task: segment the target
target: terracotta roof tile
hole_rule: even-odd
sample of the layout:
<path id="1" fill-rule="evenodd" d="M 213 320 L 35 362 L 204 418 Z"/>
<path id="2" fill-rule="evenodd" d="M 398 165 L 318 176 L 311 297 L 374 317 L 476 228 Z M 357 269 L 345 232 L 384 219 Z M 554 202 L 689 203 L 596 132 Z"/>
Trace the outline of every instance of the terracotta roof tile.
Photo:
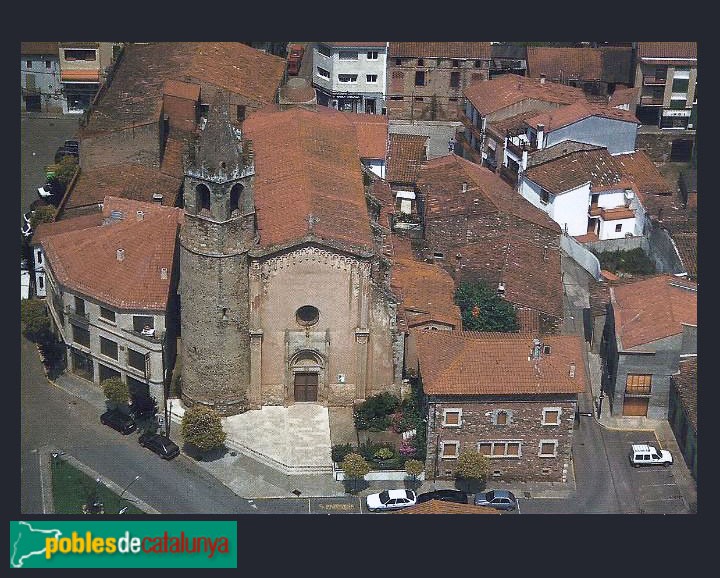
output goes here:
<path id="1" fill-rule="evenodd" d="M 426 160 L 426 143 L 430 137 L 421 135 L 390 133 L 386 165 L 386 179 L 391 182 L 414 183 L 417 179 L 420 168 Z"/>
<path id="2" fill-rule="evenodd" d="M 388 58 L 405 57 L 415 58 L 419 57 L 424 58 L 491 59 L 491 46 L 490 42 L 389 42 Z"/>
<path id="3" fill-rule="evenodd" d="M 593 189 L 597 187 L 619 186 L 624 177 L 614 157 L 608 153 L 607 149 L 596 149 L 575 151 L 559 158 L 535 165 L 526 170 L 526 177 L 556 195 L 564 193 L 585 183 L 590 182 Z"/>
<path id="4" fill-rule="evenodd" d="M 571 87 L 547 81 L 542 84 L 539 79 L 533 79 L 513 74 L 505 74 L 492 80 L 472 83 L 464 91 L 464 95 L 483 116 L 503 109 L 526 100 L 533 100 L 568 105 L 578 101 L 586 100 L 584 92 L 579 88 Z"/>
<path id="5" fill-rule="evenodd" d="M 633 153 L 617 155 L 613 157 L 624 174 L 637 185 L 638 191 L 641 195 L 650 194 L 670 194 L 674 193 L 676 189 L 660 172 L 653 162 L 644 151 L 639 150 Z"/>
<path id="6" fill-rule="evenodd" d="M 49 223 L 42 223 L 37 226 L 32 236 L 32 244 L 35 245 L 41 244 L 44 240 L 52 236 L 72 231 L 84 229 L 101 225 L 104 217 L 100 211 L 94 213 L 60 220 Z"/>
<path id="7" fill-rule="evenodd" d="M 637 51 L 639 58 L 687 59 L 697 59 L 697 42 L 639 42 Z"/>
<path id="8" fill-rule="evenodd" d="M 387 153 L 388 141 L 388 117 L 384 115 L 345 112 L 343 113 L 352 123 L 356 129 L 358 140 L 358 144 L 361 158 L 372 159 L 385 159 Z"/>
<path id="9" fill-rule="evenodd" d="M 429 501 L 418 504 L 392 512 L 394 514 L 502 514 L 497 510 L 489 507 L 477 506 L 473 504 L 465 504 L 455 503 L 438 500 L 429 500 Z"/>
<path id="10" fill-rule="evenodd" d="M 81 171 L 75 185 L 69 194 L 64 206 L 65 210 L 102 203 L 105 196 L 114 196 L 149 202 L 153 201 L 153 193 L 159 193 L 163 195 L 162 205 L 174 207 L 182 184 L 182 179 L 163 174 L 157 170 L 138 164 L 124 163 L 93 168 Z"/>
<path id="11" fill-rule="evenodd" d="M 20 51 L 21 55 L 41 55 L 58 56 L 59 54 L 58 42 L 21 42 Z"/>
<path id="12" fill-rule="evenodd" d="M 321 113 L 300 108 L 292 108 L 281 112 L 255 112 L 245 122 L 245 136 L 252 141 L 255 163 L 255 204 L 261 246 L 267 247 L 299 240 L 309 235 L 365 249 L 373 246 L 360 165 L 360 156 L 355 128 L 345 115 L 336 111 Z"/>
<path id="13" fill-rule="evenodd" d="M 676 246 L 685 270 L 691 279 L 697 279 L 697 233 L 673 233 L 672 238 Z"/>
<path id="14" fill-rule="evenodd" d="M 615 320 L 615 330 L 623 349 L 631 349 L 667 337 L 682 333 L 682 324 L 697 325 L 697 284 L 671 275 L 660 275 L 634 282 L 610 287 Z"/>
<path id="15" fill-rule="evenodd" d="M 607 106 L 603 106 L 580 101 L 570 105 L 561 107 L 551 111 L 542 113 L 526 120 L 527 125 L 534 128 L 539 124 L 543 124 L 548 132 L 564 127 L 589 117 L 593 116 L 615 120 L 640 124 L 633 112 L 627 110 Z"/>
<path id="16" fill-rule="evenodd" d="M 171 79 L 165 81 L 163 88 L 163 95 L 173 96 L 188 100 L 197 101 L 200 97 L 200 85 L 195 83 L 189 83 Z"/>
<path id="17" fill-rule="evenodd" d="M 542 73 L 550 80 L 556 80 L 579 79 L 588 81 L 601 79 L 603 75 L 602 54 L 599 49 L 587 48 L 533 47 L 527 46 L 527 64 L 528 76 L 532 78 L 539 78 Z"/>
<path id="18" fill-rule="evenodd" d="M 697 435 L 697 357 L 692 357 L 680 361 L 678 374 L 671 376 L 672 381 L 675 385 L 681 404 L 685 411 L 695 434 Z"/>
<path id="19" fill-rule="evenodd" d="M 626 88 L 618 87 L 610 97 L 608 104 L 613 107 L 617 107 L 623 105 L 631 105 L 631 108 L 636 103 L 640 92 L 640 87 L 634 87 Z"/>
<path id="20" fill-rule="evenodd" d="M 103 225 L 67 232 L 46 238 L 42 243 L 46 256 L 46 264 L 51 268 L 60 284 L 74 290 L 121 309 L 140 309 L 164 311 L 167 306 L 177 233 L 182 214 L 181 209 L 165 207 L 151 203 L 140 203 L 124 199 L 115 199 L 107 197 L 104 204 L 104 213 L 106 217 L 114 210 L 124 210 L 124 219 L 110 221 Z M 124 250 L 124 259 L 119 261 L 117 255 L 119 248 Z M 143 210 L 143 219 L 138 221 L 136 210 Z M 162 279 L 161 268 L 167 268 L 167 279 Z"/>
<path id="21" fill-rule="evenodd" d="M 542 353 L 537 360 L 529 359 L 532 353 L 534 336 L 530 334 L 509 334 L 444 331 L 414 331 L 424 391 L 431 395 L 508 395 L 523 394 L 580 393 L 585 391 L 587 383 L 584 359 L 585 344 L 580 336 L 569 336 L 549 335 L 542 338 L 543 346 L 550 346 L 551 354 Z"/>

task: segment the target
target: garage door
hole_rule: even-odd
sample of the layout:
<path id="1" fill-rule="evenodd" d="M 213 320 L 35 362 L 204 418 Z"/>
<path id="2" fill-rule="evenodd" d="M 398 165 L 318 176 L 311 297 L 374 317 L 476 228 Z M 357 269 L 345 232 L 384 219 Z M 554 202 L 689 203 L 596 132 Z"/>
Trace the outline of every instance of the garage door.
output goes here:
<path id="1" fill-rule="evenodd" d="M 625 397 L 623 407 L 623 416 L 647 416 L 647 413 L 649 398 L 629 397 Z"/>

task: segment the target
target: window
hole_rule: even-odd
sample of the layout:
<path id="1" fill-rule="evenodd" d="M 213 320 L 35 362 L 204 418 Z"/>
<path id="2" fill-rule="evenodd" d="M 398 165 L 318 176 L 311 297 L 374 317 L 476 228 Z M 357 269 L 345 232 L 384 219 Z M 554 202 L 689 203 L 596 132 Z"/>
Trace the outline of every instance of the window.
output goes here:
<path id="1" fill-rule="evenodd" d="M 395 61 L 395 65 L 400 66 L 402 63 L 402 59 L 400 58 L 396 58 Z"/>
<path id="2" fill-rule="evenodd" d="M 499 425 L 503 426 L 512 423 L 512 411 L 503 409 L 493 410 L 491 417 L 493 425 Z"/>
<path id="3" fill-rule="evenodd" d="M 440 252 L 434 252 L 432 256 L 436 259 L 444 259 L 444 253 Z"/>
<path id="4" fill-rule="evenodd" d="M 670 109 L 685 109 L 686 107 L 686 99 L 682 98 L 684 99 L 671 99 L 670 104 Z"/>
<path id="5" fill-rule="evenodd" d="M 480 60 L 475 60 L 474 65 L 475 68 L 482 68 L 482 61 Z"/>
<path id="6" fill-rule="evenodd" d="M 97 57 L 96 54 L 96 50 L 92 49 L 78 49 L 74 50 L 64 50 L 64 56 L 66 61 L 73 61 L 77 60 L 88 61 L 95 61 Z"/>
<path id="7" fill-rule="evenodd" d="M 651 391 L 652 374 L 628 374 L 626 380 L 626 394 L 633 395 L 650 395 Z"/>
<path id="8" fill-rule="evenodd" d="M 459 441 L 443 441 L 441 442 L 441 447 L 440 458 L 457 458 L 458 454 L 459 445 Z"/>
<path id="9" fill-rule="evenodd" d="M 422 102 L 424 101 L 424 97 L 415 97 L 415 101 L 418 102 Z"/>
<path id="10" fill-rule="evenodd" d="M 329 48 L 325 45 L 319 44 L 317 47 L 317 51 L 322 55 L 327 57 L 331 57 L 331 52 Z"/>
<path id="11" fill-rule="evenodd" d="M 31 60 L 27 60 L 26 63 L 26 68 L 31 69 L 32 67 L 32 62 Z"/>
<path id="12" fill-rule="evenodd" d="M 460 65 L 460 61 L 457 59 L 453 59 L 452 62 L 452 67 L 454 68 L 458 68 Z"/>
<path id="13" fill-rule="evenodd" d="M 367 54 L 367 59 L 370 60 L 377 60 L 378 58 L 378 52 L 376 51 L 368 51 Z"/>
<path id="14" fill-rule="evenodd" d="M 43 262 L 43 255 L 41 251 L 38 251 L 36 255 L 37 255 L 37 257 L 36 259 L 38 264 L 42 264 Z"/>
<path id="15" fill-rule="evenodd" d="M 615 227 L 615 232 L 621 232 L 622 230 L 622 224 L 617 224 Z"/>
<path id="16" fill-rule="evenodd" d="M 415 74 L 415 86 L 424 86 L 425 84 L 425 72 L 423 71 L 416 71 Z"/>
<path id="17" fill-rule="evenodd" d="M 338 77 L 339 82 L 344 83 L 356 82 L 357 80 L 357 74 L 339 74 Z"/>
<path id="18" fill-rule="evenodd" d="M 116 320 L 115 312 L 104 307 L 100 306 L 100 318 L 104 319 L 105 320 L 115 322 Z"/>
<path id="19" fill-rule="evenodd" d="M 674 93 L 687 93 L 689 85 L 689 79 L 673 78 L 672 91 Z"/>
<path id="20" fill-rule="evenodd" d="M 461 415 L 463 410 L 454 408 L 452 409 L 443 409 L 443 427 L 460 427 L 462 424 Z"/>
<path id="21" fill-rule="evenodd" d="M 370 74 L 366 75 L 366 82 L 371 83 L 376 83 L 377 81 L 378 76 L 375 74 Z"/>
<path id="22" fill-rule="evenodd" d="M 319 67 L 317 67 L 317 74 L 322 78 L 329 79 L 330 75 L 329 71 L 323 68 Z"/>
<path id="23" fill-rule="evenodd" d="M 71 325 L 72 329 L 73 342 L 77 343 L 86 347 L 90 347 L 90 335 L 89 330 L 79 327 L 75 325 Z"/>
<path id="24" fill-rule="evenodd" d="M 478 450 L 481 454 L 491 458 L 519 458 L 521 455 L 521 441 L 482 441 L 478 443 Z"/>
<path id="25" fill-rule="evenodd" d="M 354 51 L 340 51 L 339 54 L 339 60 L 358 60 L 358 53 Z"/>
<path id="26" fill-rule="evenodd" d="M 128 348 L 128 366 L 144 372 L 145 370 L 145 355 L 143 354 Z"/>
<path id="27" fill-rule="evenodd" d="M 391 95 L 390 100 L 396 101 L 400 101 L 404 100 L 404 97 L 400 96 L 392 96 Z"/>
<path id="28" fill-rule="evenodd" d="M 313 306 L 307 305 L 299 308 L 296 312 L 296 320 L 300 325 L 305 326 L 310 326 L 314 325 L 318 322 L 319 318 L 319 310 Z"/>
<path id="29" fill-rule="evenodd" d="M 237 113 L 236 111 L 238 121 L 244 121 L 246 117 L 246 106 L 244 105 L 237 105 Z"/>
<path id="30" fill-rule="evenodd" d="M 42 290 L 43 288 L 44 290 L 44 278 L 45 277 L 39 276 L 37 280 L 38 284 L 38 289 Z"/>
<path id="31" fill-rule="evenodd" d="M 561 408 L 557 407 L 551 407 L 549 408 L 544 408 L 542 414 L 542 418 L 541 425 L 560 425 Z"/>
<path id="32" fill-rule="evenodd" d="M 541 204 L 545 205 L 549 203 L 550 197 L 550 192 L 544 189 L 540 189 L 540 200 Z"/>
<path id="33" fill-rule="evenodd" d="M 424 60 L 423 58 L 419 58 L 417 61 L 417 66 L 424 66 Z"/>
<path id="34" fill-rule="evenodd" d="M 538 456 L 541 457 L 553 457 L 553 458 L 557 456 L 557 450 L 558 440 L 540 440 L 539 445 L 539 451 Z"/>
<path id="35" fill-rule="evenodd" d="M 45 64 L 46 69 L 50 69 L 51 67 L 51 61 L 47 60 L 46 59 Z"/>
<path id="36" fill-rule="evenodd" d="M 133 318 L 133 330 L 136 332 L 151 335 L 154 333 L 154 317 L 148 316 L 135 315 Z"/>
<path id="37" fill-rule="evenodd" d="M 453 88 L 458 88 L 460 85 L 460 73 L 456 71 L 450 73 L 450 87 Z"/>
<path id="38" fill-rule="evenodd" d="M 76 296 L 74 298 L 75 312 L 76 314 L 85 316 L 85 301 L 81 298 L 80 298 Z"/>
<path id="39" fill-rule="evenodd" d="M 118 344 L 113 341 L 101 336 L 100 339 L 100 349 L 102 354 L 106 356 L 118 360 Z"/>

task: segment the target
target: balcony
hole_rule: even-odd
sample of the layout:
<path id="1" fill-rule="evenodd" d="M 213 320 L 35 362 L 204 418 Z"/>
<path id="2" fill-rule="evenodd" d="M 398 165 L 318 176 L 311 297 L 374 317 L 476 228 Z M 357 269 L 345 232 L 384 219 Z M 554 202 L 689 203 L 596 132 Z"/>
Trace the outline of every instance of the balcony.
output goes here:
<path id="1" fill-rule="evenodd" d="M 137 331 L 130 329 L 122 328 L 122 331 L 136 337 L 154 344 L 162 344 L 162 336 L 158 335 L 158 332 L 153 330 L 152 335 L 148 332 L 141 331 Z"/>
<path id="2" fill-rule="evenodd" d="M 588 213 L 589 217 L 599 217 L 605 221 L 625 219 L 635 218 L 635 214 L 633 210 L 627 207 L 622 206 L 613 208 L 607 208 L 599 207 L 596 205 L 591 205 Z"/>
<path id="3" fill-rule="evenodd" d="M 643 85 L 665 85 L 667 79 L 666 76 L 643 76 Z"/>
<path id="4" fill-rule="evenodd" d="M 67 306 L 63 312 L 68 316 L 70 320 L 74 322 L 78 325 L 84 327 L 89 327 L 89 317 L 87 313 L 83 312 L 78 312 L 69 306 Z"/>
<path id="5" fill-rule="evenodd" d="M 649 96 L 641 96 L 640 101 L 640 106 L 662 106 L 664 101 L 663 97 Z"/>

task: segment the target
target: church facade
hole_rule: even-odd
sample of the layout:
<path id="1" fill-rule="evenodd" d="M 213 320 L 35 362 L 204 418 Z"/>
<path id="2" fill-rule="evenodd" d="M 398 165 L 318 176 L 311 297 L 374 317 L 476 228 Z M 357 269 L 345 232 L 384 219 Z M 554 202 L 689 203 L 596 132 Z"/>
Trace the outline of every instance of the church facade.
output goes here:
<path id="1" fill-rule="evenodd" d="M 188 405 L 199 403 L 213 407 L 226 416 L 265 406 L 312 402 L 326 406 L 347 406 L 384 390 L 400 394 L 403 336 L 396 326 L 396 300 L 389 288 L 389 267 L 368 211 L 355 128 L 341 113 L 300 108 L 260 110 L 245 120 L 241 135 L 229 122 L 226 107 L 217 99 L 185 169 L 184 196 L 185 217 L 180 236 L 180 280 L 182 355 L 182 399 Z"/>

